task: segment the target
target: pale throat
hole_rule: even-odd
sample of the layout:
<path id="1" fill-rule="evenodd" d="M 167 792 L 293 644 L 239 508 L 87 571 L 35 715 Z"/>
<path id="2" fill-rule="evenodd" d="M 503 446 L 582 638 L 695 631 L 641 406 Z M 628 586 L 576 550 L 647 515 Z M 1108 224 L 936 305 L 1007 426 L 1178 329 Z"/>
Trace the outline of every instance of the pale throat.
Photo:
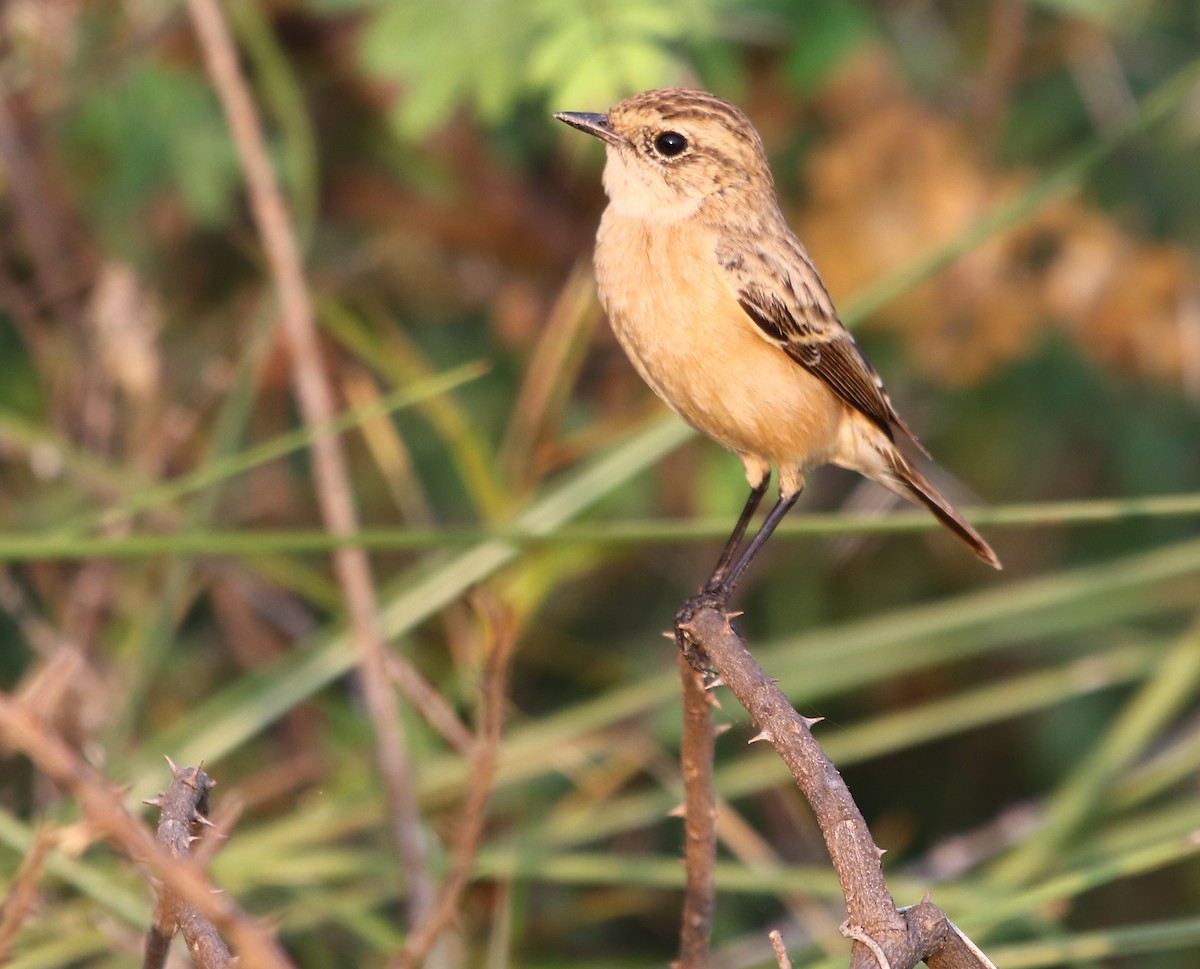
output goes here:
<path id="1" fill-rule="evenodd" d="M 694 216 L 703 205 L 704 196 L 689 197 L 680 193 L 667 183 L 659 172 L 648 165 L 636 160 L 631 161 L 610 147 L 603 175 L 603 184 L 612 208 L 615 212 L 649 222 L 664 223 L 678 222 Z"/>

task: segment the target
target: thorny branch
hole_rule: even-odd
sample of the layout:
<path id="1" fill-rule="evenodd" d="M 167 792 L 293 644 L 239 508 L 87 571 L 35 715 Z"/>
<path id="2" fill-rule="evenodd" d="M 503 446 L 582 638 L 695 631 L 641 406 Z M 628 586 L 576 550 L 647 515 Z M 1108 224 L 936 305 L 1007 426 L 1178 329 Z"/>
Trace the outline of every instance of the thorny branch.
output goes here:
<path id="1" fill-rule="evenodd" d="M 142 969 L 161 969 L 165 964 L 170 941 L 178 930 L 182 931 L 188 949 L 198 969 L 225 969 L 233 963 L 232 955 L 212 922 L 168 885 L 160 885 L 153 925 L 148 935 Z M 168 759 L 173 778 L 168 790 L 147 802 L 162 809 L 156 836 L 159 844 L 174 856 L 180 858 L 191 857 L 191 845 L 198 839 L 193 833 L 194 826 L 208 823 L 208 796 L 215 782 L 200 768 L 178 768 Z"/>
<path id="2" fill-rule="evenodd" d="M 71 793 L 91 828 L 103 834 L 129 856 L 147 865 L 165 884 L 210 921 L 228 938 L 239 955 L 239 964 L 246 969 L 287 969 L 292 965 L 271 933 L 250 917 L 227 896 L 214 893 L 214 885 L 191 858 L 176 857 L 159 843 L 126 808 L 123 796 L 42 721 L 29 707 L 0 692 L 0 744 L 25 753 L 41 772 Z"/>
<path id="3" fill-rule="evenodd" d="M 929 901 L 898 910 L 882 876 L 881 851 L 873 841 L 865 821 L 843 779 L 811 733 L 812 720 L 801 716 L 749 653 L 724 612 L 712 607 L 699 610 L 680 630 L 687 640 L 706 653 L 717 675 L 749 713 L 761 732 L 753 739 L 769 741 L 781 756 L 815 813 L 845 898 L 848 918 L 842 932 L 854 940 L 850 969 L 911 969 L 923 960 L 932 969 L 995 969 L 985 956 Z"/>

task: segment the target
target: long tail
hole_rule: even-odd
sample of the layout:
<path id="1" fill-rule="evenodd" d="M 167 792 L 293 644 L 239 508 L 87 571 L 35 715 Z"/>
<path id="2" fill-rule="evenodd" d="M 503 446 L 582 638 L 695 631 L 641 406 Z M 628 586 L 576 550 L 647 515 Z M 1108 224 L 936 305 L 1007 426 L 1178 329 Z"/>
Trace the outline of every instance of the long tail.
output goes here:
<path id="1" fill-rule="evenodd" d="M 944 526 L 982 561 L 998 570 L 1002 568 L 1002 564 L 992 549 L 979 533 L 965 520 L 925 475 L 915 468 L 894 448 L 884 455 L 889 472 L 881 482 L 900 495 L 927 507 Z"/>

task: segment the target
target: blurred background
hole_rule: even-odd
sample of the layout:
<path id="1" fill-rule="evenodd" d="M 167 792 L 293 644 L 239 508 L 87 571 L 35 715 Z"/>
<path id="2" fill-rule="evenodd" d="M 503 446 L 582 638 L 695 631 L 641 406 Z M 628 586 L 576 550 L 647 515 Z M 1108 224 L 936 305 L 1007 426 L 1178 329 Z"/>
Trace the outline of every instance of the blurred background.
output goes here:
<path id="1" fill-rule="evenodd" d="M 1199 959 L 1200 541 L 1200 177 L 1200 10 L 1191 0 L 894 0 L 614 0 L 580 5 L 537 0 L 241 0 L 225 5 L 293 216 L 322 332 L 322 356 L 349 428 L 342 435 L 390 641 L 469 724 L 491 639 L 469 596 L 477 587 L 511 614 L 516 640 L 505 735 L 481 847 L 457 919 L 430 966 L 660 966 L 675 954 L 682 882 L 677 678 L 673 648 L 659 633 L 706 574 L 746 495 L 740 463 L 668 415 L 624 360 L 594 301 L 589 252 L 603 202 L 600 146 L 550 119 L 554 110 L 602 111 L 629 92 L 670 83 L 704 87 L 738 103 L 760 128 L 785 210 L 902 413 L 945 469 L 939 483 L 990 537 L 1007 569 L 992 575 L 928 521 L 852 475 L 822 470 L 737 595 L 741 632 L 817 730 L 870 822 L 899 905 L 933 897 L 999 965 L 1178 968 Z M 272 288 L 233 147 L 184 6 L 145 1 L 11 0 L 0 6 L 0 670 L 4 690 L 26 689 L 65 650 L 81 665 L 44 716 L 135 803 L 167 784 L 163 753 L 217 777 L 216 803 L 241 807 L 213 875 L 248 910 L 272 921 L 298 966 L 382 965 L 404 938 L 406 875 L 397 861 L 318 509 Z M 845 964 L 841 898 L 807 806 L 732 699 L 723 695 L 717 781 L 722 802 L 715 966 L 773 966 L 765 932 L 778 926 L 798 965 Z M 14 753 L 0 761 L 0 883 L 11 886 L 40 825 L 57 845 L 39 878 L 37 912 L 6 940 L 15 966 L 135 965 L 152 903 L 142 877 L 81 821 L 79 807 Z M 466 759 L 406 703 L 402 713 L 433 878 L 444 874 L 471 776 Z"/>

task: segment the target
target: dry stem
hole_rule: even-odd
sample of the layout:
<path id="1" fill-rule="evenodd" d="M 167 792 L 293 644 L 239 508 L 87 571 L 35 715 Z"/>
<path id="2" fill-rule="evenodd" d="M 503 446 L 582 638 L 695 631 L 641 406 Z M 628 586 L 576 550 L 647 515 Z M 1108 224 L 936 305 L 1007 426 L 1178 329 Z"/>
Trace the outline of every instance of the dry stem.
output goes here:
<path id="1" fill-rule="evenodd" d="M 472 781 L 468 788 L 455 845 L 451 869 L 429 914 L 408 936 L 403 950 L 391 965 L 396 969 L 415 969 L 430 952 L 437 940 L 458 914 L 460 899 L 473 871 L 486 817 L 486 809 L 498 763 L 507 692 L 508 675 L 516 643 L 515 621 L 512 613 L 497 600 L 482 591 L 473 597 L 487 628 L 487 656 L 480 692 L 476 737 L 470 759 L 470 774 Z"/>
<path id="2" fill-rule="evenodd" d="M 715 732 L 712 714 L 713 697 L 705 688 L 702 675 L 693 670 L 681 650 L 678 655 L 683 701 L 683 725 L 681 756 L 685 798 L 684 805 L 686 878 L 678 963 L 679 969 L 703 969 L 707 964 L 715 897 L 714 870 L 717 846 L 715 793 L 713 783 L 713 765 Z"/>
<path id="3" fill-rule="evenodd" d="M 288 969 L 292 966 L 271 934 L 247 915 L 227 896 L 215 893 L 213 883 L 191 858 L 177 858 L 161 845 L 126 808 L 123 797 L 56 734 L 47 729 L 39 717 L 6 694 L 0 692 L 0 741 L 26 754 L 43 774 L 71 792 L 91 827 L 104 834 L 127 854 L 152 868 L 156 876 L 212 923 L 233 943 L 244 969 Z"/>
<path id="4" fill-rule="evenodd" d="M 712 607 L 700 609 L 679 631 L 707 656 L 718 676 L 751 715 L 760 732 L 758 739 L 769 740 L 783 759 L 813 809 L 839 879 L 849 917 L 843 932 L 854 941 L 850 969 L 911 969 L 923 960 L 932 969 L 988 969 L 990 963 L 951 924 L 940 910 L 929 901 L 898 911 L 882 876 L 881 851 L 873 841 L 865 821 L 843 779 L 810 732 L 815 721 L 801 716 L 748 652 L 724 613 Z"/>
<path id="5" fill-rule="evenodd" d="M 232 955 L 212 922 L 167 885 L 159 887 L 154 923 L 149 934 L 142 969 L 160 969 L 165 965 L 170 941 L 178 929 L 183 931 L 186 945 L 198 969 L 226 969 L 233 963 Z M 209 811 L 208 796 L 215 782 L 200 768 L 178 768 L 168 760 L 174 778 L 168 790 L 150 802 L 161 809 L 156 839 L 170 854 L 178 858 L 190 858 L 195 826 L 206 822 Z"/>
<path id="6" fill-rule="evenodd" d="M 210 77 L 220 99 L 245 175 L 252 208 L 279 298 L 282 324 L 289 344 L 297 399 L 305 422 L 309 427 L 328 425 L 334 415 L 333 397 L 321 360 L 313 309 L 290 216 L 270 163 L 260 123 L 218 0 L 188 0 L 188 7 L 205 56 Z M 334 566 L 346 605 L 358 655 L 361 690 L 374 729 L 377 759 L 389 795 L 392 828 L 409 888 L 409 916 L 414 924 L 426 915 L 433 901 L 433 885 L 427 869 L 425 845 L 401 725 L 386 671 L 384 642 L 369 563 L 362 549 L 345 547 L 334 552 Z M 341 448 L 335 435 L 321 434 L 312 443 L 316 489 L 326 527 L 333 535 L 346 536 L 357 532 L 357 518 Z"/>

